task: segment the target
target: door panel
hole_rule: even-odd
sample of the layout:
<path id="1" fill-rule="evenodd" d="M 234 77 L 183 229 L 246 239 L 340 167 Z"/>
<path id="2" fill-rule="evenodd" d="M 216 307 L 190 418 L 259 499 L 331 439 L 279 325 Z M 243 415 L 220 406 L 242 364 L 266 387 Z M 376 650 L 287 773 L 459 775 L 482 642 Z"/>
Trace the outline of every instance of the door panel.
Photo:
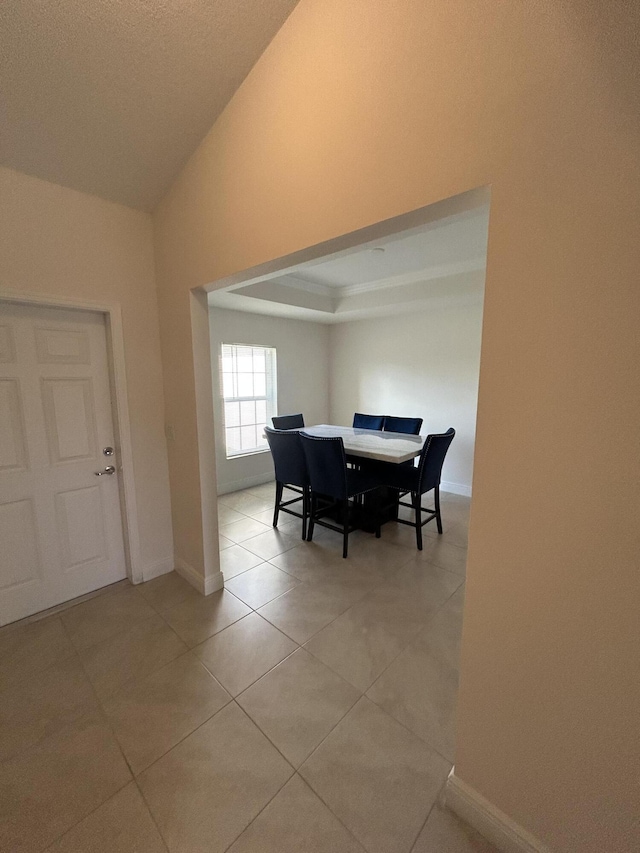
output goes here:
<path id="1" fill-rule="evenodd" d="M 40 559 L 37 546 L 37 532 L 35 516 L 32 499 L 22 499 L 0 504 L 0 540 L 3 550 L 3 559 L 6 559 L 6 568 L 0 576 L 0 588 L 5 590 L 14 587 L 23 586 L 30 582 L 37 581 L 41 575 Z"/>
<path id="2" fill-rule="evenodd" d="M 61 549 L 63 570 L 66 571 L 95 560 L 107 559 L 106 536 L 100 486 L 87 487 L 59 492 L 56 496 L 56 503 L 59 541 Z"/>
<path id="3" fill-rule="evenodd" d="M 15 346 L 12 328 L 7 324 L 0 324 L 0 363 L 11 363 L 15 362 Z"/>
<path id="4" fill-rule="evenodd" d="M 4 624 L 127 577 L 126 573 L 118 481 L 119 456 L 104 457 L 102 448 L 115 445 L 113 426 L 104 317 L 99 313 L 38 308 L 0 303 L 0 624 Z M 116 466 L 115 475 L 96 478 L 95 473 L 111 464 Z"/>
<path id="5" fill-rule="evenodd" d="M 97 445 L 93 381 L 89 376 L 81 378 L 52 378 L 42 380 L 42 399 L 45 422 L 45 429 L 48 439 L 51 464 L 95 458 Z"/>
<path id="6" fill-rule="evenodd" d="M 28 466 L 23 414 L 19 383 L 17 379 L 0 379 L 0 471 L 12 471 L 16 472 L 26 470 Z"/>
<path id="7" fill-rule="evenodd" d="M 34 331 L 35 335 L 37 358 L 40 364 L 90 364 L 90 344 L 88 334 L 81 330 L 70 330 L 36 327 Z"/>

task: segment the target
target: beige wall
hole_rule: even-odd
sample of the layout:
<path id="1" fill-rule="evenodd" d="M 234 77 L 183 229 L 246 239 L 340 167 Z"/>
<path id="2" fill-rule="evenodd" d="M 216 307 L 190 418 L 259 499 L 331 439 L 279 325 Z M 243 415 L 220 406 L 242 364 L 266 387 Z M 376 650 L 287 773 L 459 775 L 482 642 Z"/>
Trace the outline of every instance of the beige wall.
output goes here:
<path id="1" fill-rule="evenodd" d="M 318 323 L 274 317 L 210 307 L 210 322 L 214 417 L 216 421 L 216 462 L 218 495 L 274 479 L 273 460 L 269 452 L 227 459 L 224 434 L 219 369 L 220 343 L 238 343 L 276 347 L 278 412 L 282 414 L 302 412 L 307 424 L 327 422 L 329 411 L 329 327 Z"/>
<path id="2" fill-rule="evenodd" d="M 640 381 L 640 264 L 637 235 L 640 181 L 637 39 L 639 6 L 633 2 L 466 0 L 448 4 L 437 0 L 302 0 L 177 180 L 155 217 L 166 405 L 177 434 L 170 453 L 176 548 L 197 561 L 202 551 L 188 291 L 228 274 L 477 186 L 492 184 L 492 196 L 456 764 L 459 777 L 555 850 L 597 853 L 638 849 L 631 828 L 637 806 L 637 717 L 640 689 L 634 675 L 640 649 L 638 544 Z"/>
<path id="3" fill-rule="evenodd" d="M 454 425 L 456 437 L 448 453 L 443 471 L 443 489 L 461 494 L 471 494 L 482 320 L 482 293 L 472 304 L 436 305 L 432 308 L 394 316 L 337 324 L 330 327 L 330 380 L 331 422 L 351 426 L 354 411 L 423 418 L 422 434 L 444 431 Z"/>
<path id="4" fill-rule="evenodd" d="M 139 559 L 145 576 L 171 569 L 173 550 L 170 526 L 170 509 L 166 447 L 163 422 L 163 400 L 151 216 L 0 167 L 0 288 L 32 294 L 100 303 L 119 303 L 121 307 L 126 361 L 126 373 L 140 545 Z"/>

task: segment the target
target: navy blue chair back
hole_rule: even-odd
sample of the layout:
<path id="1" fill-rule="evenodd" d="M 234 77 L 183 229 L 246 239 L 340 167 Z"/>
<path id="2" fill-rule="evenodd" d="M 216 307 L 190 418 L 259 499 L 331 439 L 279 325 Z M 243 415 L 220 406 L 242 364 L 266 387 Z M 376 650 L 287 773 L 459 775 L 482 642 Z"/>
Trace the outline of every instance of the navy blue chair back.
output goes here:
<path id="1" fill-rule="evenodd" d="M 376 430 L 382 430 L 385 418 L 384 416 L 371 415 L 359 413 L 355 413 L 353 420 L 353 428 Z"/>
<path id="2" fill-rule="evenodd" d="M 302 428 L 305 426 L 304 419 L 302 414 L 291 414 L 293 415 L 275 416 L 272 418 L 273 428 L 280 430 L 286 430 Z"/>
<path id="3" fill-rule="evenodd" d="M 405 418 L 386 416 L 384 420 L 384 431 L 415 435 L 419 434 L 423 422 L 422 418 Z"/>
<path id="4" fill-rule="evenodd" d="M 309 482 L 307 467 L 299 432 L 278 431 L 266 426 L 264 430 L 273 458 L 276 480 L 281 483 L 302 486 L 308 486 Z"/>
<path id="5" fill-rule="evenodd" d="M 419 458 L 418 470 L 419 490 L 422 494 L 439 485 L 443 464 L 450 445 L 455 435 L 455 429 L 449 428 L 445 433 L 428 435 Z"/>
<path id="6" fill-rule="evenodd" d="M 332 497 L 337 500 L 346 500 L 348 495 L 347 490 L 347 478 L 346 457 L 342 437 L 326 438 L 312 436 L 304 432 L 299 432 L 307 465 L 312 492 Z"/>

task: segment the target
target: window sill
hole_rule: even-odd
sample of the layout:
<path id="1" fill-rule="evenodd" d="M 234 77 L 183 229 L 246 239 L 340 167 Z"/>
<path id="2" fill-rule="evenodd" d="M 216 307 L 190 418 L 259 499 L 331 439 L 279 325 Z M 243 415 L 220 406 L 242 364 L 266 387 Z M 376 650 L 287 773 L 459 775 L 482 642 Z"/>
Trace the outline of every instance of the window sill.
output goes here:
<path id="1" fill-rule="evenodd" d="M 270 453 L 270 450 L 267 446 L 267 448 L 252 450 L 254 451 L 248 451 L 231 455 L 226 455 L 226 460 L 233 460 L 250 456 L 254 456 L 266 453 Z"/>

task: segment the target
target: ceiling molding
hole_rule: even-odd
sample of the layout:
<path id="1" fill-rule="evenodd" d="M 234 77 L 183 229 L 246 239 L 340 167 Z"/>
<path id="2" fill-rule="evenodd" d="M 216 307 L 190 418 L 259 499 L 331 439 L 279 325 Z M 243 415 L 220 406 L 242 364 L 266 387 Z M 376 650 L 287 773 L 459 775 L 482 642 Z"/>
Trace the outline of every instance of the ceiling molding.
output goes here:
<path id="1" fill-rule="evenodd" d="M 270 279 L 275 283 L 288 287 L 331 298 L 335 298 L 337 288 L 314 282 L 297 275 L 287 274 L 286 276 Z"/>
<path id="2" fill-rule="evenodd" d="M 333 292 L 338 291 L 341 296 L 347 297 L 384 289 L 399 287 L 439 278 L 443 278 L 468 272 L 484 270 L 486 263 L 486 257 L 479 257 L 474 259 L 435 266 L 390 277 L 360 284 L 350 285 L 340 288 L 335 288 Z"/>

